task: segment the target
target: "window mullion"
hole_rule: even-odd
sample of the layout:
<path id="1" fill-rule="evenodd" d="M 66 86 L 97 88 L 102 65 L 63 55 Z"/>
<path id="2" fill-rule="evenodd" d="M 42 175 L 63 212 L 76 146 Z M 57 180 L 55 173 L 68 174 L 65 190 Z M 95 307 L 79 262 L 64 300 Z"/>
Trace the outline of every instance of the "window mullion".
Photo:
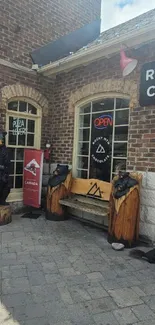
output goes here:
<path id="1" fill-rule="evenodd" d="M 91 140 L 92 126 L 92 105 L 93 105 L 91 101 L 90 119 L 90 127 L 89 142 L 89 150 L 88 157 L 89 155 L 88 160 L 88 172 L 87 177 L 89 180 L 90 176 L 90 168 L 91 154 Z"/>
<path id="2" fill-rule="evenodd" d="M 116 109 L 116 97 L 114 100 L 114 104 L 113 119 L 113 124 L 112 139 L 112 147 L 111 162 L 111 167 L 110 180 L 112 180 L 113 166 L 113 162 L 114 150 L 114 146 L 115 132 L 115 123 Z"/>
<path id="3" fill-rule="evenodd" d="M 17 152 L 17 148 L 15 148 L 15 152 L 14 161 L 14 177 L 13 184 L 13 188 L 15 188 L 16 176 L 16 162 Z"/>
<path id="4" fill-rule="evenodd" d="M 25 147 L 27 147 L 27 143 L 28 131 L 28 119 L 26 119 L 26 128 L 25 141 Z"/>

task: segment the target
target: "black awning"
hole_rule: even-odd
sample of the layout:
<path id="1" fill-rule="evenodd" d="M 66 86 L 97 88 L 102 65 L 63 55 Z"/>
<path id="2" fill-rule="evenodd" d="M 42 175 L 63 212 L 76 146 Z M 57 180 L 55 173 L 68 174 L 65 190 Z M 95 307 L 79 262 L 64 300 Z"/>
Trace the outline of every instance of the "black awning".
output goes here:
<path id="1" fill-rule="evenodd" d="M 100 26 L 101 20 L 97 20 L 81 28 L 54 41 L 53 41 L 42 47 L 33 51 L 31 54 L 32 59 L 34 63 L 40 65 L 38 66 L 42 66 L 48 64 L 48 63 L 56 61 L 63 58 L 67 56 L 72 52 L 76 52 L 77 51 L 81 48 L 94 41 L 99 36 L 100 32 Z"/>

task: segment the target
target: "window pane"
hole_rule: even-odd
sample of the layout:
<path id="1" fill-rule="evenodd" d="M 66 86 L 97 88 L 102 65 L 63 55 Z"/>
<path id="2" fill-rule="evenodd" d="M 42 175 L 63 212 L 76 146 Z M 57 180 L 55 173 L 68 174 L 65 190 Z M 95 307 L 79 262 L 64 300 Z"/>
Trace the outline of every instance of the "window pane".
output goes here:
<path id="1" fill-rule="evenodd" d="M 117 125 L 128 124 L 129 120 L 129 110 L 123 110 L 121 111 L 117 111 L 116 114 L 115 121 L 115 125 Z"/>
<path id="2" fill-rule="evenodd" d="M 113 159 L 113 171 L 114 173 L 118 173 L 120 171 L 126 171 L 126 160 L 120 159 L 122 160 L 117 159 Z"/>
<path id="3" fill-rule="evenodd" d="M 22 134 L 26 133 L 26 119 L 11 117 L 9 117 L 9 130 L 13 130 L 14 135 L 18 135 L 17 134 L 18 131 L 18 134 Z"/>
<path id="4" fill-rule="evenodd" d="M 84 157 L 80 156 L 82 157 L 78 157 L 78 162 L 77 167 L 81 169 L 88 169 L 88 157 Z"/>
<path id="5" fill-rule="evenodd" d="M 16 160 L 23 160 L 24 158 L 24 149 L 20 149 L 22 148 L 18 149 L 17 148 Z"/>
<path id="6" fill-rule="evenodd" d="M 16 165 L 16 174 L 23 174 L 23 162 L 17 162 Z"/>
<path id="7" fill-rule="evenodd" d="M 9 156 L 10 160 L 14 160 L 15 158 L 15 149 L 13 148 L 8 148 L 9 152 Z"/>
<path id="8" fill-rule="evenodd" d="M 11 190 L 14 186 L 14 176 L 9 176 L 9 183 Z"/>
<path id="9" fill-rule="evenodd" d="M 35 131 L 35 121 L 33 120 L 28 120 L 28 132 L 30 132 L 34 133 Z"/>
<path id="10" fill-rule="evenodd" d="M 129 107 L 129 101 L 130 103 L 129 99 L 125 99 L 117 98 L 116 103 L 116 109 L 127 108 Z"/>
<path id="11" fill-rule="evenodd" d="M 26 138 L 25 134 L 19 134 L 18 137 L 18 145 L 23 146 L 25 146 L 25 142 Z"/>
<path id="12" fill-rule="evenodd" d="M 87 176 L 88 172 L 83 170 L 78 170 L 77 172 L 77 176 L 78 178 L 82 178 L 87 179 Z"/>
<path id="13" fill-rule="evenodd" d="M 10 165 L 10 174 L 13 175 L 14 173 L 14 162 L 11 162 Z"/>
<path id="14" fill-rule="evenodd" d="M 15 127 L 17 123 L 17 119 L 13 117 L 9 117 L 9 130 L 14 130 L 14 126 Z"/>
<path id="15" fill-rule="evenodd" d="M 115 141 L 127 141 L 128 139 L 128 126 L 124 126 L 126 127 L 116 127 L 115 130 Z"/>
<path id="16" fill-rule="evenodd" d="M 28 104 L 28 113 L 31 114 L 35 114 L 36 116 L 37 112 L 37 109 L 33 106 L 34 105 Z"/>
<path id="17" fill-rule="evenodd" d="M 80 108 L 80 113 L 90 113 L 91 109 L 91 103 L 87 105 Z"/>
<path id="18" fill-rule="evenodd" d="M 21 102 L 23 101 L 19 102 L 19 112 L 26 112 L 27 110 L 27 103 L 25 102 Z"/>
<path id="19" fill-rule="evenodd" d="M 80 115 L 80 127 L 90 127 L 90 115 L 88 114 L 86 115 Z"/>
<path id="20" fill-rule="evenodd" d="M 114 108 L 114 99 L 108 98 L 110 99 L 104 99 L 97 102 L 95 102 L 93 103 L 93 107 L 92 111 L 95 112 L 109 110 L 113 110 Z"/>
<path id="21" fill-rule="evenodd" d="M 22 188 L 23 178 L 23 176 L 16 176 L 15 181 L 15 188 Z"/>
<path id="22" fill-rule="evenodd" d="M 9 132 L 8 143 L 10 145 L 16 145 L 16 135 L 13 134 L 13 132 Z"/>
<path id="23" fill-rule="evenodd" d="M 26 134 L 26 119 L 22 118 L 19 118 L 18 121 L 18 135 L 22 135 Z"/>
<path id="24" fill-rule="evenodd" d="M 18 118 L 13 117 L 9 117 L 9 130 L 13 130 L 13 134 L 16 135 L 17 135 L 18 125 Z"/>
<path id="25" fill-rule="evenodd" d="M 8 110 L 15 111 L 19 110 L 18 109 L 18 102 L 16 101 L 17 102 L 12 102 L 8 103 Z"/>
<path id="26" fill-rule="evenodd" d="M 89 143 L 79 143 L 78 146 L 78 155 L 88 155 L 89 153 Z"/>
<path id="27" fill-rule="evenodd" d="M 89 139 L 90 129 L 82 129 L 84 130 L 79 130 L 79 141 L 89 141 Z"/>
<path id="28" fill-rule="evenodd" d="M 127 157 L 127 143 L 115 143 L 114 146 L 114 157 Z"/>
<path id="29" fill-rule="evenodd" d="M 27 137 L 27 146 L 34 146 L 34 134 L 28 134 Z"/>

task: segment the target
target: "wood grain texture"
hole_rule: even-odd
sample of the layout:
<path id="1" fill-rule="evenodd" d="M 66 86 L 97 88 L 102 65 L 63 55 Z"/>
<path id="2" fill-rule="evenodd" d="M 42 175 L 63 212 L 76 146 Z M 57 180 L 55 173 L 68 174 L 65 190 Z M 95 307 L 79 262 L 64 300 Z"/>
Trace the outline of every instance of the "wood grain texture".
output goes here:
<path id="1" fill-rule="evenodd" d="M 101 199 L 99 200 L 109 201 L 112 188 L 112 184 L 107 182 L 105 182 L 95 179 L 87 179 L 73 178 L 72 182 L 71 193 L 76 194 L 88 196 L 92 196 L 94 198 Z"/>
<path id="2" fill-rule="evenodd" d="M 58 214 L 59 215 L 63 215 L 64 211 L 64 210 L 63 206 L 59 203 L 60 200 L 65 198 L 69 196 L 71 188 L 72 181 L 72 177 L 71 173 L 69 173 L 65 181 L 59 185 L 51 188 L 50 186 L 48 187 L 47 196 L 47 210 L 52 213 Z"/>
<path id="3" fill-rule="evenodd" d="M 130 191 L 124 196 L 119 199 L 115 199 L 113 196 L 113 189 L 110 198 L 110 208 L 109 229 L 109 234 L 114 240 L 122 242 L 127 242 L 130 247 L 134 242 L 138 241 L 139 237 L 139 232 L 140 210 L 140 190 L 142 178 L 142 174 L 137 174 L 133 173 L 135 174 L 130 174 L 130 176 L 138 180 L 139 184 L 130 189 Z M 117 179 L 115 177 L 114 181 Z"/>
<path id="4" fill-rule="evenodd" d="M 11 222 L 12 220 L 12 214 L 10 206 L 0 206 L 0 226 L 5 225 Z"/>

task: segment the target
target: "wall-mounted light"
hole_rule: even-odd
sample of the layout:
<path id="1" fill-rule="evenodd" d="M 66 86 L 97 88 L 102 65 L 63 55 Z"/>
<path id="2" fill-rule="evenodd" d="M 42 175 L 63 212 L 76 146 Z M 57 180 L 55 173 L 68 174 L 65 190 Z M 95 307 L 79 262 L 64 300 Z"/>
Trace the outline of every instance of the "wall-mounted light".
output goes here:
<path id="1" fill-rule="evenodd" d="M 121 59 L 120 62 L 120 66 L 123 74 L 123 78 L 124 77 L 130 74 L 136 67 L 138 63 L 138 61 L 136 59 L 130 58 L 127 57 L 124 50 L 122 49 L 120 52 Z"/>
<path id="2" fill-rule="evenodd" d="M 44 158 L 46 161 L 47 162 L 51 161 L 50 160 L 51 148 L 51 144 L 49 140 L 48 139 L 45 145 L 46 149 L 44 151 Z"/>

